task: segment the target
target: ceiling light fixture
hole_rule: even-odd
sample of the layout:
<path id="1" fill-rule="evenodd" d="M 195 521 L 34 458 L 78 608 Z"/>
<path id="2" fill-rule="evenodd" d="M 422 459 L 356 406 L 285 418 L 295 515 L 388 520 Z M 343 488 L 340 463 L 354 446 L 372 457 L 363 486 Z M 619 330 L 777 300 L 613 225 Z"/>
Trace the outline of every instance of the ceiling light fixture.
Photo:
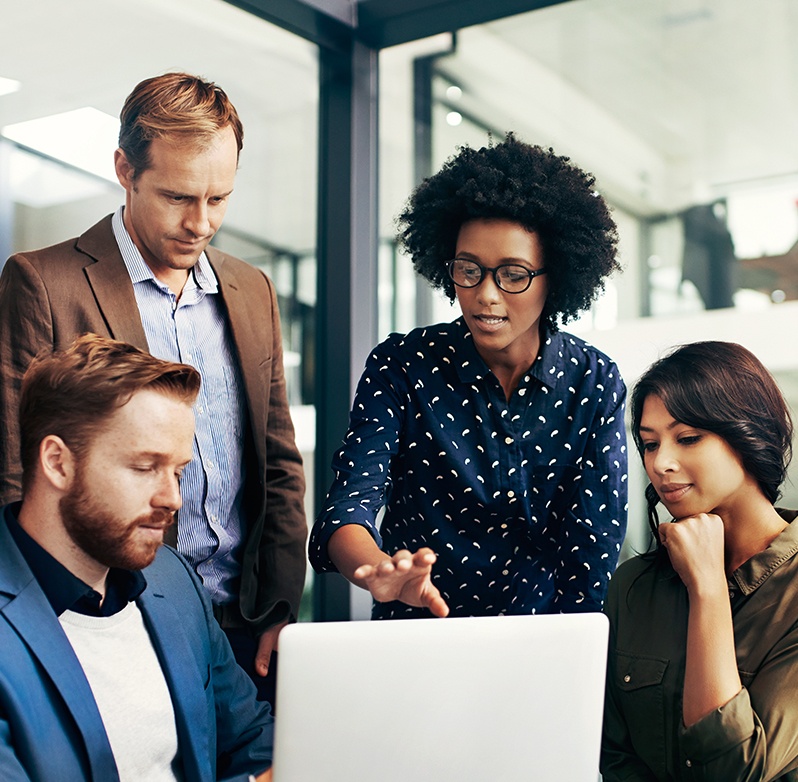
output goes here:
<path id="1" fill-rule="evenodd" d="M 18 81 L 10 78 L 0 77 L 0 96 L 17 92 L 21 87 L 21 83 Z"/>
<path id="2" fill-rule="evenodd" d="M 53 159 L 112 181 L 116 181 L 113 160 L 113 153 L 117 146 L 119 120 L 90 106 L 71 111 L 6 126 L 2 130 L 2 135 L 21 146 Z"/>

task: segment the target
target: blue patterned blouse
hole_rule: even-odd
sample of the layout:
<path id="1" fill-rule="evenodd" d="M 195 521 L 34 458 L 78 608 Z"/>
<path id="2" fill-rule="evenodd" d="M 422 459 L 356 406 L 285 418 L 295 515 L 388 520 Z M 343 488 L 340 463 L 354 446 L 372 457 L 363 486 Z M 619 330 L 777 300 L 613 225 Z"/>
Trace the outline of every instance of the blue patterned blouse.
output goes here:
<path id="1" fill-rule="evenodd" d="M 342 524 L 364 525 L 385 553 L 428 546 L 438 554 L 432 579 L 456 616 L 595 611 L 601 607 L 619 553 L 626 527 L 627 455 L 624 421 L 625 385 L 614 362 L 581 339 L 563 332 L 546 335 L 540 354 L 507 402 L 501 385 L 479 355 L 466 325 L 461 320 L 392 335 L 373 350 L 359 384 L 344 445 L 333 457 L 335 479 L 310 537 L 310 561 L 318 572 L 336 570 L 327 553 L 327 540 Z M 430 616 L 429 611 L 395 603 L 374 603 L 373 618 Z M 377 514 L 385 504 L 385 516 L 380 523 Z"/>

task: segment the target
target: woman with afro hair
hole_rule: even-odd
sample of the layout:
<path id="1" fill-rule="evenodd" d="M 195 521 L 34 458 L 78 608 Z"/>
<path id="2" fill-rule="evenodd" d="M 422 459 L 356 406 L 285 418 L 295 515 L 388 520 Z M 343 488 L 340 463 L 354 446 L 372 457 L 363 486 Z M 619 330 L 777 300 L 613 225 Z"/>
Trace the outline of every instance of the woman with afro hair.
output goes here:
<path id="1" fill-rule="evenodd" d="M 311 535 L 309 557 L 317 572 L 338 571 L 373 594 L 373 618 L 487 615 L 599 611 L 622 544 L 626 522 L 626 443 L 623 416 L 626 388 L 615 364 L 597 349 L 558 328 L 594 302 L 608 275 L 618 269 L 616 228 L 591 176 L 549 149 L 528 145 L 509 134 L 503 142 L 476 150 L 465 147 L 415 190 L 399 219 L 400 240 L 420 274 L 459 305 L 463 316 L 454 321 L 389 336 L 369 357 L 357 391 L 343 447 L 333 457 L 334 481 Z"/>

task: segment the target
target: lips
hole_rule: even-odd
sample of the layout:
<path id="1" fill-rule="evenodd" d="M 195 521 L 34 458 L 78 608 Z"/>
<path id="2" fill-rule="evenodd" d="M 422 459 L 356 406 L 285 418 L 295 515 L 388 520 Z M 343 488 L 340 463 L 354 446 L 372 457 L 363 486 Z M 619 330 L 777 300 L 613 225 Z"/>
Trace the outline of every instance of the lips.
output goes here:
<path id="1" fill-rule="evenodd" d="M 173 524 L 175 520 L 175 516 L 173 512 L 162 510 L 156 510 L 138 519 L 136 523 L 141 528 L 149 529 L 164 530 Z"/>
<path id="2" fill-rule="evenodd" d="M 494 315 L 482 314 L 474 315 L 474 320 L 483 331 L 494 331 L 499 329 L 507 322 L 507 318 Z"/>
<path id="3" fill-rule="evenodd" d="M 682 499 L 692 488 L 692 484 L 686 483 L 671 483 L 662 485 L 657 489 L 658 493 L 663 502 L 668 503 L 675 503 Z"/>

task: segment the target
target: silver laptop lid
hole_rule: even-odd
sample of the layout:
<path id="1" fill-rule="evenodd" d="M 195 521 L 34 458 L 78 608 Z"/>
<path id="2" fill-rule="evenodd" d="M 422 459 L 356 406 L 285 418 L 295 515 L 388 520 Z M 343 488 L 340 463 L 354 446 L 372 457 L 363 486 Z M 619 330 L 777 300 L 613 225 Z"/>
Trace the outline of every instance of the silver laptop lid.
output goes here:
<path id="1" fill-rule="evenodd" d="M 461 782 L 518 781 L 597 782 L 608 633 L 607 618 L 600 614 L 494 617 L 298 624 L 287 627 L 280 635 L 274 773 L 274 782 L 348 782 L 358 779 L 392 782 L 457 780 Z"/>

